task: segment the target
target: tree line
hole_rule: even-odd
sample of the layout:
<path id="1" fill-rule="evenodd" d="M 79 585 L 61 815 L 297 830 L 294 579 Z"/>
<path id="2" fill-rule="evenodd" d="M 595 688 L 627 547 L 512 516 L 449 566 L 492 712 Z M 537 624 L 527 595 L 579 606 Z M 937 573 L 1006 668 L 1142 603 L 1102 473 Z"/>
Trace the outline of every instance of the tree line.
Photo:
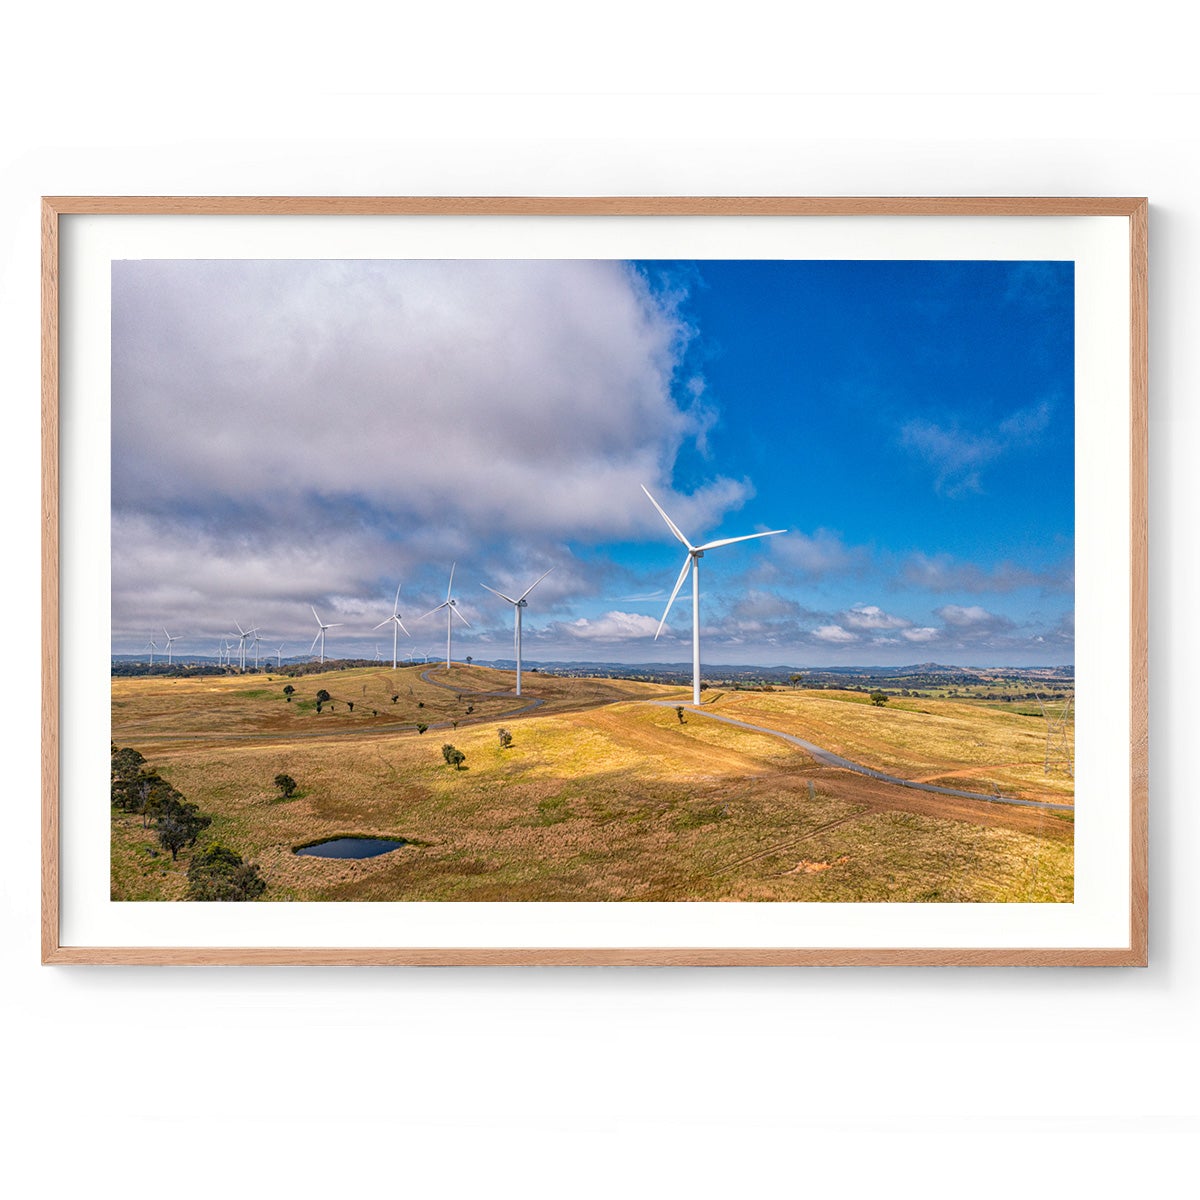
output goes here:
<path id="1" fill-rule="evenodd" d="M 114 809 L 142 816 L 142 828 L 153 828 L 160 846 L 171 853 L 172 861 L 177 861 L 179 851 L 187 847 L 195 847 L 200 836 L 212 823 L 212 818 L 200 812 L 198 805 L 190 802 L 168 781 L 150 767 L 142 754 L 131 747 L 119 748 L 111 742 L 111 804 Z M 240 901 L 257 899 L 268 888 L 257 864 L 247 863 L 234 851 L 218 843 L 211 843 L 195 853 L 189 863 L 187 899 L 208 901 Z"/>

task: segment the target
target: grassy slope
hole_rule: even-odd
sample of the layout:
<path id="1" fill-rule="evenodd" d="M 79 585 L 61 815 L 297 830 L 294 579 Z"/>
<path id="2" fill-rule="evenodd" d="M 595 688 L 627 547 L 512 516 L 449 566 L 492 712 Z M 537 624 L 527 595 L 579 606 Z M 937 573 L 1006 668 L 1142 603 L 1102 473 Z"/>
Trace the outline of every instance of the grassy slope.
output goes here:
<path id="1" fill-rule="evenodd" d="M 1046 731 L 1043 719 L 988 705 L 936 699 L 893 699 L 884 707 L 874 707 L 863 693 L 852 692 L 724 692 L 711 703 L 715 712 L 789 732 L 846 757 L 902 777 L 950 786 L 1064 803 L 1073 800 L 1073 780 L 1060 766 L 1049 774 L 1044 773 Z"/>
<path id="2" fill-rule="evenodd" d="M 255 698 L 262 680 L 216 680 L 225 690 L 209 693 L 207 680 L 172 688 L 171 680 L 114 681 L 114 738 L 138 747 L 187 797 L 216 818 L 210 832 L 260 864 L 271 885 L 268 899 L 505 900 L 1068 900 L 1072 889 L 1072 846 L 1059 827 L 1045 836 L 905 812 L 878 812 L 845 793 L 802 752 L 780 740 L 693 717 L 681 726 L 673 710 L 626 703 L 581 710 L 579 704 L 611 695 L 672 696 L 673 690 L 645 685 L 530 677 L 526 689 L 549 700 L 534 718 L 471 724 L 421 735 L 372 727 L 369 718 L 352 736 L 316 739 L 290 736 L 330 715 L 296 717 L 274 694 Z M 188 858 L 150 857 L 153 836 L 136 817 L 114 821 L 113 894 L 126 898 L 177 898 Z M 377 859 L 351 862 L 295 857 L 297 844 L 347 833 L 401 836 L 422 843 Z M 843 703 L 825 728 L 847 730 L 861 720 L 870 734 L 835 746 L 809 724 L 796 729 L 802 736 L 884 766 L 867 742 L 881 741 L 879 723 L 904 714 Z M 785 728 L 811 698 L 790 694 L 731 693 L 717 701 L 721 711 Z M 139 743 L 137 730 L 151 724 L 176 731 L 267 728 L 281 719 L 278 737 Z M 391 688 L 391 671 L 333 672 L 292 682 L 309 696 L 323 685 L 336 697 L 364 685 Z M 442 719 L 469 703 L 401 671 L 431 714 Z M 454 679 L 464 686 L 495 687 L 499 672 L 455 667 Z M 300 782 L 300 794 L 282 802 L 270 781 L 282 770 Z M 444 765 L 439 746 L 449 739 L 468 754 L 463 772 Z M 971 728 L 978 732 L 1008 715 L 978 709 Z M 513 730 L 514 746 L 502 751 L 495 733 L 501 723 Z M 198 711 L 182 687 L 202 692 Z"/>

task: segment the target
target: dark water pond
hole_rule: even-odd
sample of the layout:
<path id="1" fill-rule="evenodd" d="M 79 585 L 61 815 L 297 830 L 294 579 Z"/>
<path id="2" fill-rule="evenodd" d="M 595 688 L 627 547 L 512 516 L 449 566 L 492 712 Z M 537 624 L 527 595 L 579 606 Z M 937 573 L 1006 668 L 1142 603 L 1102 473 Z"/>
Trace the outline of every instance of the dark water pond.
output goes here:
<path id="1" fill-rule="evenodd" d="M 303 856 L 312 856 L 341 859 L 363 859 L 377 856 L 393 851 L 407 844 L 405 839 L 395 839 L 342 837 L 299 848 L 294 853 Z"/>

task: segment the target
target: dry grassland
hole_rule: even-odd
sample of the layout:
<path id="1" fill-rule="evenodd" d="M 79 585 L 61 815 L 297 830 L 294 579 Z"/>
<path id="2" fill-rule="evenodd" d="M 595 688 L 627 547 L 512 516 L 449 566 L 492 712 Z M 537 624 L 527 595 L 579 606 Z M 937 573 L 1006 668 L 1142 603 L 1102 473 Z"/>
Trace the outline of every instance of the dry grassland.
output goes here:
<path id="1" fill-rule="evenodd" d="M 1056 803 L 1073 803 L 1073 780 L 1061 765 L 1049 774 L 1044 773 L 1046 737 L 1043 719 L 989 706 L 944 699 L 891 699 L 885 707 L 874 707 L 863 693 L 828 691 L 760 693 L 727 691 L 705 704 L 715 712 L 788 732 L 849 759 L 911 780 Z"/>
<path id="2" fill-rule="evenodd" d="M 420 668 L 327 672 L 291 681 L 298 691 L 290 706 L 283 700 L 281 676 L 202 680 L 114 679 L 113 740 L 143 750 L 151 764 L 214 820 L 208 833 L 259 864 L 269 884 L 266 900 L 516 900 L 1069 901 L 1073 891 L 1072 823 L 1040 811 L 934 797 L 818 766 L 804 752 L 779 739 L 692 716 L 681 726 L 673 709 L 637 704 L 640 698 L 684 698 L 679 689 L 609 680 L 579 680 L 527 674 L 524 698 L 546 701 L 526 717 L 480 719 L 484 703 L 511 711 L 516 698 L 466 696 L 423 682 Z M 716 699 L 717 711 L 787 730 L 860 761 L 908 775 L 929 768 L 910 721 L 922 715 L 827 700 L 823 693 L 728 693 Z M 152 856 L 153 835 L 136 816 L 114 817 L 112 874 L 115 899 L 181 899 L 189 854 Z M 1008 714 L 940 701 L 925 701 L 938 714 L 948 704 L 949 724 L 925 717 L 951 771 L 970 756 L 953 741 L 956 728 L 993 750 L 1008 746 Z M 295 856 L 295 846 L 345 834 L 401 837 L 413 843 L 395 852 L 359 862 Z M 511 674 L 456 666 L 450 680 L 462 689 L 511 687 Z M 402 725 L 416 714 L 469 722 L 419 735 Z M 344 712 L 344 700 L 363 688 L 379 719 Z M 439 753 L 446 740 L 466 752 L 465 770 L 454 771 Z M 298 795 L 283 801 L 271 781 L 281 771 L 298 780 Z M 335 713 L 315 714 L 311 699 L 322 686 L 335 697 Z M 402 696 L 384 727 L 378 697 Z M 513 746 L 502 750 L 495 731 L 503 724 L 513 732 Z M 346 736 L 305 737 L 317 725 Z"/>

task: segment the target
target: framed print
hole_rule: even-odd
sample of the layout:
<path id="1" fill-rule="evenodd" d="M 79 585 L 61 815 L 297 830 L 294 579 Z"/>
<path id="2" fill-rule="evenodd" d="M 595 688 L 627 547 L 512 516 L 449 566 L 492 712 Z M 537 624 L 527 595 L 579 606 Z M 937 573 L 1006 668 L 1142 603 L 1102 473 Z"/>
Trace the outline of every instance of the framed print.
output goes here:
<path id="1" fill-rule="evenodd" d="M 57 198 L 43 201 L 43 961 L 48 963 L 892 965 L 1145 965 L 1147 958 L 1147 201 L 1121 198 Z"/>

